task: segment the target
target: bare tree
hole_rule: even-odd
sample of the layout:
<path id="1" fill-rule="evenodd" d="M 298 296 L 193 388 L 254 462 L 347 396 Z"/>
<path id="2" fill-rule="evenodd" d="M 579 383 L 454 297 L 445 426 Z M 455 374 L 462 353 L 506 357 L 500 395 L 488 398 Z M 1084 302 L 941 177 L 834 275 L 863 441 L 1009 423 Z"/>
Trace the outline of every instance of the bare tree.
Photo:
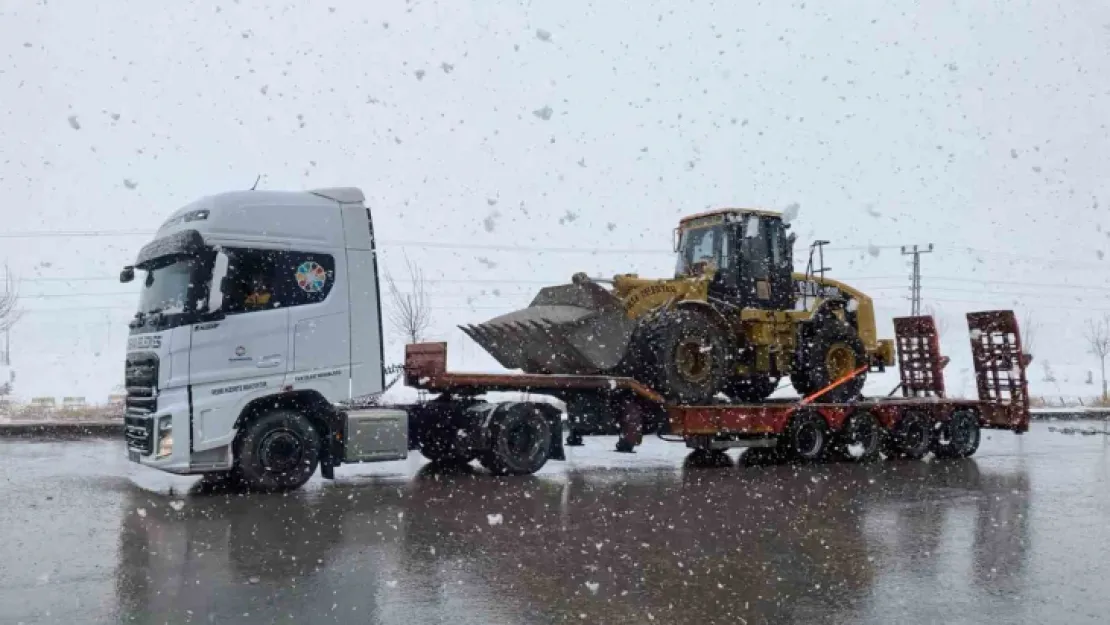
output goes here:
<path id="1" fill-rule="evenodd" d="M 23 312 L 18 307 L 18 293 L 11 275 L 6 266 L 3 270 L 2 281 L 2 291 L 0 291 L 0 335 L 3 335 L 4 341 L 0 348 L 0 365 L 10 365 L 9 358 L 8 332 L 20 318 Z M 0 378 L 0 398 L 9 395 L 12 389 L 11 384 L 14 378 L 14 372 L 10 372 Z"/>
<path id="2" fill-rule="evenodd" d="M 1106 359 L 1110 352 L 1110 314 L 1104 313 L 1103 317 L 1098 320 L 1088 319 L 1085 337 L 1088 342 L 1089 352 L 1100 360 L 1103 402 L 1108 399 L 1106 369 Z"/>
<path id="3" fill-rule="evenodd" d="M 947 318 L 939 314 L 934 306 L 929 305 L 924 308 L 923 313 L 924 315 L 933 317 L 938 339 L 943 340 L 949 328 Z"/>
<path id="4" fill-rule="evenodd" d="M 1039 329 L 1039 324 L 1031 311 L 1026 310 L 1020 315 L 1019 326 L 1021 334 L 1021 340 L 1024 353 L 1028 354 L 1032 354 L 1035 348 Z"/>
<path id="5" fill-rule="evenodd" d="M 13 327 L 20 318 L 23 312 L 17 307 L 19 298 L 15 282 L 7 268 L 5 266 L 2 278 L 3 286 L 3 290 L 0 294 L 0 332 L 5 332 Z"/>
<path id="6" fill-rule="evenodd" d="M 408 343 L 417 343 L 421 341 L 431 324 L 432 317 L 426 290 L 423 270 L 411 262 L 406 255 L 405 262 L 409 284 L 409 291 L 400 290 L 391 273 L 387 271 L 386 279 L 392 303 L 388 318 L 394 331 Z"/>

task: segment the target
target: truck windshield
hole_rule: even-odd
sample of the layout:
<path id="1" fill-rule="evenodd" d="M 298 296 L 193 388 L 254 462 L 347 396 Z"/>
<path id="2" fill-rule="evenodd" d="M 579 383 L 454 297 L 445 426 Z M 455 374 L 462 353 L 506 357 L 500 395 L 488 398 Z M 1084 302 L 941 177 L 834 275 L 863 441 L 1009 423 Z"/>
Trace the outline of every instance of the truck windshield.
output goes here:
<path id="1" fill-rule="evenodd" d="M 728 233 L 728 226 L 722 225 L 690 229 L 683 231 L 680 238 L 676 268 L 676 276 L 691 276 L 695 263 L 710 261 L 717 270 L 728 268 L 730 243 Z"/>
<path id="2" fill-rule="evenodd" d="M 203 275 L 208 264 L 198 256 L 176 256 L 152 261 L 145 266 L 145 274 L 142 278 L 138 309 L 130 325 L 133 332 L 141 331 L 162 330 L 191 322 L 190 317 L 198 308 L 196 301 L 202 295 L 208 279 Z"/>
<path id="3" fill-rule="evenodd" d="M 179 259 L 168 264 L 154 267 L 147 271 L 140 294 L 139 307 L 138 312 L 144 314 L 160 313 L 169 314 L 185 313 L 187 299 L 196 261 L 192 259 Z"/>

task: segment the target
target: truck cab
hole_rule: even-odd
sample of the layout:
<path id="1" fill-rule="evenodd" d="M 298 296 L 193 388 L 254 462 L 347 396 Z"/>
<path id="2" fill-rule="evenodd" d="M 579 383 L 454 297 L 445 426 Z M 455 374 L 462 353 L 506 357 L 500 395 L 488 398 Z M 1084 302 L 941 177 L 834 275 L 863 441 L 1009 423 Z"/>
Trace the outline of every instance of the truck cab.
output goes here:
<path id="1" fill-rule="evenodd" d="M 340 462 L 403 459 L 408 449 L 405 411 L 380 408 L 354 410 L 349 407 L 384 391 L 382 316 L 372 219 L 358 188 L 332 188 L 309 191 L 235 191 L 202 198 L 174 212 L 121 275 L 121 282 L 139 281 L 139 305 L 130 325 L 125 368 L 125 424 L 130 460 L 179 474 L 230 473 L 271 491 L 298 487 L 321 465 L 326 475 Z"/>

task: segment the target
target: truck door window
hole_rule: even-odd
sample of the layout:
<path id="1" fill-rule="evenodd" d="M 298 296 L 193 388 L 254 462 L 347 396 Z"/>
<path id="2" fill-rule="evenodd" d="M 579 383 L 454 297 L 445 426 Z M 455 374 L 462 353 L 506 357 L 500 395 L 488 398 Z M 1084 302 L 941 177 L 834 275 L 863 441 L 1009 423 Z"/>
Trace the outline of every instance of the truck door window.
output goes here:
<path id="1" fill-rule="evenodd" d="M 334 282 L 334 258 L 326 254 L 264 250 L 235 249 L 228 252 L 228 265 L 227 276 L 223 283 L 223 304 L 226 315 L 317 303 L 326 299 Z"/>

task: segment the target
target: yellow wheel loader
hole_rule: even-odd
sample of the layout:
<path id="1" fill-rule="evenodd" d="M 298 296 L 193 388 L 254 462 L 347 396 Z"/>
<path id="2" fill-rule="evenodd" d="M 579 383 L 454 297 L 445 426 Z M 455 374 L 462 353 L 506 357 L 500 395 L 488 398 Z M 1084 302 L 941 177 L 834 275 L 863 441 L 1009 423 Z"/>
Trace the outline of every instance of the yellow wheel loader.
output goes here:
<path id="1" fill-rule="evenodd" d="M 761 402 L 776 390 L 781 378 L 789 376 L 796 391 L 804 396 L 822 389 L 863 366 L 880 369 L 894 364 L 894 341 L 878 339 L 873 302 L 864 293 L 824 276 L 822 240 L 812 245 L 806 272 L 794 273 L 793 248 L 795 239 L 779 213 L 748 209 L 724 209 L 683 218 L 675 232 L 676 270 L 674 279 L 643 279 L 634 274 L 617 275 L 611 280 L 594 280 L 581 273 L 573 276 L 571 284 L 543 288 L 527 308 L 461 329 L 507 368 L 546 374 L 602 374 L 628 376 L 651 386 L 670 401 L 685 404 L 710 404 L 720 393 L 737 402 Z M 844 402 L 860 396 L 866 372 L 828 392 L 822 400 Z"/>

